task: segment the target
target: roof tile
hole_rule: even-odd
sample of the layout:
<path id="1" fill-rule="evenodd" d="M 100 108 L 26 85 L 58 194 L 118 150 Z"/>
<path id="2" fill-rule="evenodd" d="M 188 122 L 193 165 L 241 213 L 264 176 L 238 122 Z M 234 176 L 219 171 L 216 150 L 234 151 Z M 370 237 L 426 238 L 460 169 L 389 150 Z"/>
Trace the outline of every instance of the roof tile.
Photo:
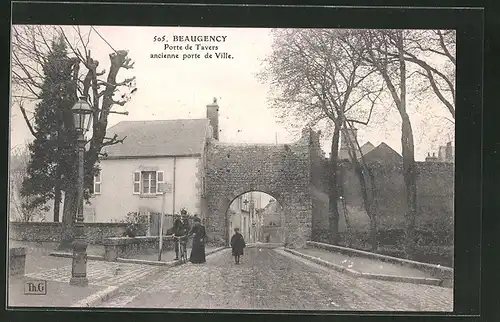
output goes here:
<path id="1" fill-rule="evenodd" d="M 126 137 L 123 143 L 105 147 L 102 151 L 107 153 L 108 158 L 133 157 L 185 156 L 184 155 L 202 154 L 209 124 L 209 119 L 179 119 L 177 120 L 139 121 L 124 121 L 117 124 L 107 130 L 107 136 L 111 137 L 117 134 L 119 138 Z"/>

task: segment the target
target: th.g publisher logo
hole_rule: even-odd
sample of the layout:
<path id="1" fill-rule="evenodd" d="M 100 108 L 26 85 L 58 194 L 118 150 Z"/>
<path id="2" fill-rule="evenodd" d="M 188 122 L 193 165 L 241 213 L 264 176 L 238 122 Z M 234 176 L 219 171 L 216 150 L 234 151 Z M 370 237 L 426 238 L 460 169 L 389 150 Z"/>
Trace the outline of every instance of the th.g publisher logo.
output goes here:
<path id="1" fill-rule="evenodd" d="M 25 295 L 46 295 L 47 293 L 47 285 L 46 281 L 42 280 L 31 280 L 29 281 L 25 281 L 24 292 Z"/>

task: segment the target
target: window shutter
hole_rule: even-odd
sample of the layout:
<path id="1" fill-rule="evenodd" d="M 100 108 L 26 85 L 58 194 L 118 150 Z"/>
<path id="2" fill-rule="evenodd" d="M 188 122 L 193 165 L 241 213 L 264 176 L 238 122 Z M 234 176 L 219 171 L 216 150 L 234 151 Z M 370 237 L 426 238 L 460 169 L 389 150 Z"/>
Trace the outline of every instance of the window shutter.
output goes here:
<path id="1" fill-rule="evenodd" d="M 163 194 L 164 192 L 165 187 L 164 184 L 164 172 L 162 171 L 158 171 L 156 172 L 157 178 L 157 194 Z"/>
<path id="2" fill-rule="evenodd" d="M 133 194 L 140 194 L 141 188 L 141 172 L 139 171 L 135 171 L 133 174 Z"/>
<path id="3" fill-rule="evenodd" d="M 101 171 L 103 170 L 99 170 L 98 175 L 97 173 L 94 177 L 93 190 L 93 194 L 96 195 L 100 195 L 101 193 Z"/>

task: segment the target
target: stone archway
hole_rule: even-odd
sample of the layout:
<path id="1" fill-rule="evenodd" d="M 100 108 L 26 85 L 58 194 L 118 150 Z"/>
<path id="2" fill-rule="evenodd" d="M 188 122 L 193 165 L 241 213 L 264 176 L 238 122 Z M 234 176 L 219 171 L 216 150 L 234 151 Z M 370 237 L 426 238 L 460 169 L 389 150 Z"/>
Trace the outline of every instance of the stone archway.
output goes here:
<path id="1" fill-rule="evenodd" d="M 285 244 L 289 247 L 303 247 L 311 237 L 312 215 L 312 201 L 310 193 L 310 180 L 309 131 L 304 131 L 302 138 L 294 144 L 287 145 L 263 144 L 227 144 L 213 141 L 208 144 L 206 158 L 206 195 L 207 211 L 206 228 L 213 241 L 219 244 L 228 245 L 228 225 L 226 212 L 231 202 L 241 194 L 252 191 L 258 191 L 266 193 L 274 197 L 282 207 L 285 218 L 283 230 L 285 237 Z"/>
<path id="2" fill-rule="evenodd" d="M 232 233 L 229 227 L 229 219 L 230 221 L 229 211 L 230 205 L 239 197 L 249 192 L 255 192 L 264 193 L 270 196 L 275 199 L 277 203 L 281 206 L 282 203 L 280 195 L 267 191 L 266 192 L 264 187 L 258 187 L 257 190 L 244 191 L 244 189 L 240 189 L 231 193 L 229 197 L 224 202 L 222 206 L 226 209 L 225 213 L 226 215 L 225 219 L 226 225 L 226 235 L 229 237 Z M 280 232 L 281 239 L 281 244 L 285 244 L 289 241 L 286 239 L 286 235 L 284 232 L 284 228 Z M 286 220 L 286 216 L 282 210 L 280 218 L 282 225 L 282 229 Z M 240 226 L 240 231 L 242 228 Z M 247 242 L 251 240 L 250 238 Z M 227 203 L 227 208 L 226 206 Z"/>

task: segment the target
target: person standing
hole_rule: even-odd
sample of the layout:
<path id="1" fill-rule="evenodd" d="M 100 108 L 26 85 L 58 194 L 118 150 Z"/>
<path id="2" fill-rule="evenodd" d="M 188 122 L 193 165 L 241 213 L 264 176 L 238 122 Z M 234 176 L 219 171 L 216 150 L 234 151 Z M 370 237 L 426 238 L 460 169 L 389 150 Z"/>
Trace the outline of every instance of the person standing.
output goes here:
<path id="1" fill-rule="evenodd" d="M 171 230 L 176 238 L 174 238 L 174 247 L 176 256 L 174 260 L 179 260 L 180 247 L 184 247 L 187 242 L 187 235 L 190 230 L 189 223 L 187 216 L 187 211 L 183 209 L 181 212 L 181 219 L 176 213 L 175 218 L 173 226 Z"/>
<path id="2" fill-rule="evenodd" d="M 194 218 L 193 221 L 194 223 L 189 235 L 193 235 L 192 250 L 191 249 L 190 259 L 189 259 L 191 263 L 197 264 L 206 263 L 205 246 L 206 233 L 205 228 L 201 223 L 200 218 Z"/>
<path id="3" fill-rule="evenodd" d="M 244 239 L 244 238 L 241 233 L 240 235 L 239 228 L 234 228 L 235 233 L 232 237 L 230 242 L 232 249 L 232 254 L 235 258 L 235 264 L 239 264 L 240 260 L 240 256 L 243 255 L 243 250 L 246 246 Z"/>
<path id="4" fill-rule="evenodd" d="M 178 237 L 184 235 L 182 232 L 182 227 L 183 225 L 181 219 L 180 219 L 178 214 L 174 214 L 174 221 L 173 226 L 170 230 L 173 234 L 173 236 Z M 180 243 L 178 238 L 174 238 L 174 246 L 176 257 L 175 255 L 175 260 L 179 260 L 179 247 Z"/>

